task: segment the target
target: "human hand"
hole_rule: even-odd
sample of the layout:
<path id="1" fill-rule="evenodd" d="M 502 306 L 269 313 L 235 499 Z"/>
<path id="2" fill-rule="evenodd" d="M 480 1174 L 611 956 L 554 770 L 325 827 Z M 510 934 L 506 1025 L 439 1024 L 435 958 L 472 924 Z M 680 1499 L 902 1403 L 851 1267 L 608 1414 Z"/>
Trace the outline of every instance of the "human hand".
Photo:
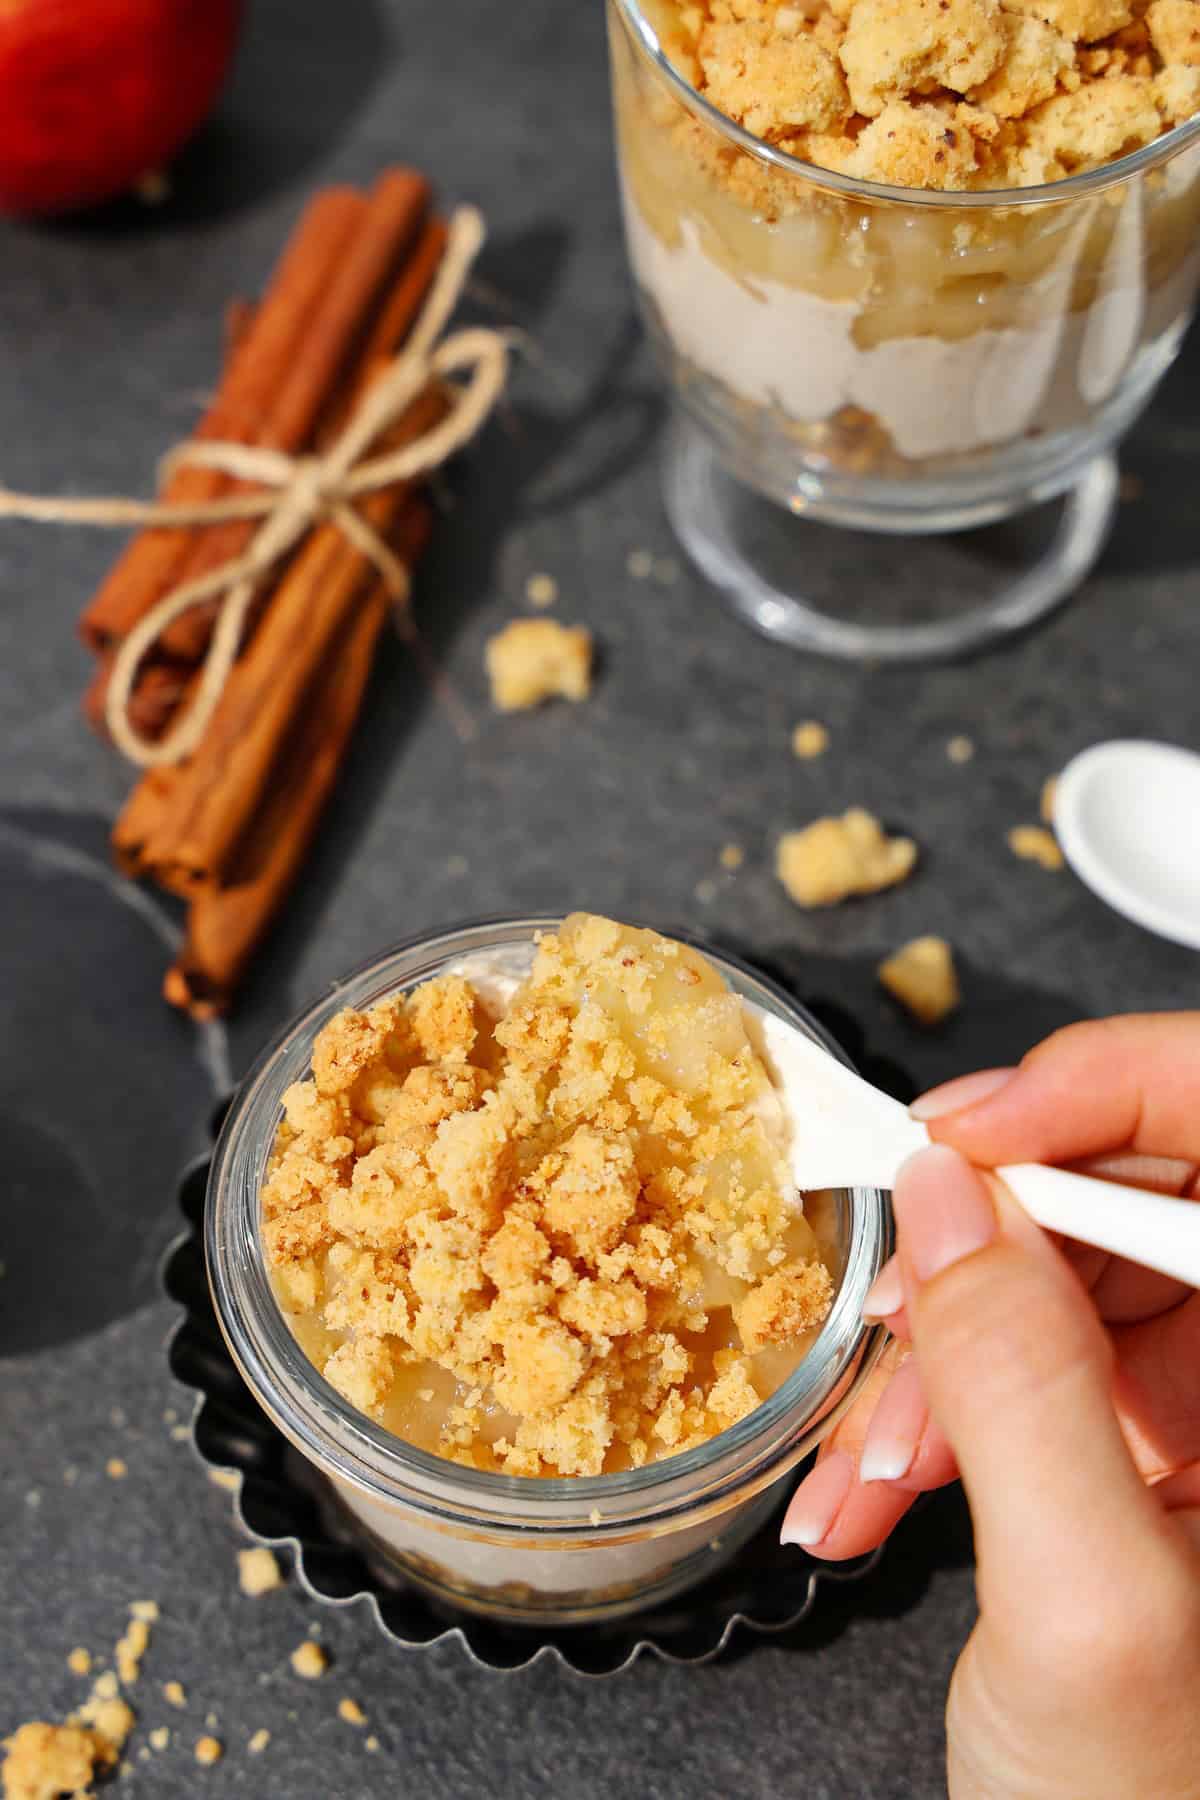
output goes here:
<path id="1" fill-rule="evenodd" d="M 883 1539 L 919 1492 L 962 1474 L 975 1525 L 980 1619 L 957 1666 L 947 1710 L 950 1784 L 954 1796 L 1148 1797 L 1165 1800 L 1200 1794 L 1200 1296 L 1172 1281 L 1074 1243 L 1055 1244 L 1024 1215 L 999 1182 L 972 1167 L 1031 1160 L 1072 1165 L 1200 1198 L 1200 1013 L 1110 1020 L 1057 1033 L 1013 1071 L 989 1071 L 939 1089 L 916 1105 L 939 1145 L 911 1159 L 894 1190 L 899 1251 L 872 1291 L 873 1312 L 886 1318 L 898 1339 L 792 1499 L 782 1536 L 828 1558 L 856 1555 Z"/>

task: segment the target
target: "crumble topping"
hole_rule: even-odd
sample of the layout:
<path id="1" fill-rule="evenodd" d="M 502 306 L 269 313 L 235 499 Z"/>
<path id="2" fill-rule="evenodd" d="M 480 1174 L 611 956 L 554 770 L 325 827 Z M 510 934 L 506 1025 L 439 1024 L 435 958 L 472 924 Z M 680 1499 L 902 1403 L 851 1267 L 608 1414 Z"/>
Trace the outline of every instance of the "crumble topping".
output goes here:
<path id="1" fill-rule="evenodd" d="M 305 1349 L 346 1399 L 399 1435 L 468 1466 L 524 1475 L 587 1475 L 634 1466 L 704 1441 L 751 1412 L 780 1382 L 780 1346 L 798 1358 L 832 1301 L 832 1282 L 788 1176 L 782 1107 L 748 1036 L 743 1005 L 698 951 L 654 934 L 579 913 L 539 943 L 532 972 L 498 1018 L 461 976 L 445 976 L 363 1013 L 343 1012 L 323 1029 L 313 1050 L 313 1079 L 291 1088 L 262 1196 L 262 1236 L 281 1300 Z"/>
<path id="2" fill-rule="evenodd" d="M 592 637 L 583 627 L 568 628 L 551 619 L 516 619 L 489 640 L 486 649 L 486 661 L 494 706 L 501 711 L 527 710 L 550 698 L 560 697 L 575 701 L 585 700 L 590 692 Z"/>
<path id="3" fill-rule="evenodd" d="M 910 838 L 888 838 L 878 820 L 863 808 L 851 808 L 841 818 L 823 817 L 801 831 L 784 834 L 777 848 L 777 873 L 791 899 L 801 907 L 812 908 L 836 904 L 852 896 L 875 892 L 900 882 L 911 873 L 917 858 L 917 847 Z"/>
<path id="4" fill-rule="evenodd" d="M 951 948 L 940 936 L 924 936 L 911 941 L 880 963 L 877 972 L 881 984 L 921 1023 L 927 1026 L 937 1025 L 960 1004 L 960 991 Z"/>
<path id="5" fill-rule="evenodd" d="M 663 45 L 682 75 L 715 106 L 755 135 L 805 161 L 855 176 L 903 186 L 951 190 L 1035 185 L 1098 166 L 1144 145 L 1200 108 L 1200 0 L 1041 0 L 731 0 L 661 0 Z M 757 180 L 752 171 L 725 163 L 705 127 L 687 115 L 675 127 L 729 185 Z M 760 177 L 765 191 L 774 178 L 768 169 Z"/>
<path id="6" fill-rule="evenodd" d="M 1011 850 L 1020 859 L 1034 862 L 1048 871 L 1060 871 L 1065 865 L 1065 860 L 1053 832 L 1041 826 L 1021 825 L 1010 830 L 1007 840 Z"/>

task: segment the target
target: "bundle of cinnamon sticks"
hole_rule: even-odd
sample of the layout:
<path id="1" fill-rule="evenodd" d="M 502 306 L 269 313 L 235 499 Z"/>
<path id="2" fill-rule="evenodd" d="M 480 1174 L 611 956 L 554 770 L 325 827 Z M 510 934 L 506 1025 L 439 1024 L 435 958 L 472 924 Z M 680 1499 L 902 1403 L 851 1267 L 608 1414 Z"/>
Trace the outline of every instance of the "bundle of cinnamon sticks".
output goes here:
<path id="1" fill-rule="evenodd" d="M 223 1012 L 256 947 L 294 881 L 333 785 L 360 709 L 374 650 L 393 601 L 366 556 L 332 523 L 318 525 L 263 587 L 248 635 L 197 750 L 182 763 L 151 768 L 138 782 L 116 822 L 112 841 L 119 865 L 188 900 L 186 942 L 163 984 L 166 999 L 201 1019 Z M 446 244 L 446 223 L 432 213 L 429 184 L 413 170 L 392 170 L 366 195 L 344 187 L 318 193 L 301 219 L 258 305 L 232 310 L 220 387 L 194 435 L 301 454 L 330 442 L 385 361 L 403 347 L 436 275 Z M 252 521 L 232 520 L 200 529 L 147 528 L 132 540 L 81 617 L 80 632 L 100 660 L 85 704 L 99 725 L 113 656 L 123 637 L 172 589 L 241 555 L 255 527 Z M 215 624 L 216 602 L 203 602 L 175 619 L 139 672 L 128 715 L 139 732 L 154 738 L 188 701 Z M 411 571 L 430 533 L 429 500 L 408 484 L 373 492 L 360 503 L 363 516 Z M 240 491 L 237 481 L 213 469 L 183 465 L 166 484 L 163 499 L 183 503 L 213 500 Z M 383 446 L 396 447 L 423 435 L 446 411 L 445 393 L 435 383 L 416 398 Z"/>

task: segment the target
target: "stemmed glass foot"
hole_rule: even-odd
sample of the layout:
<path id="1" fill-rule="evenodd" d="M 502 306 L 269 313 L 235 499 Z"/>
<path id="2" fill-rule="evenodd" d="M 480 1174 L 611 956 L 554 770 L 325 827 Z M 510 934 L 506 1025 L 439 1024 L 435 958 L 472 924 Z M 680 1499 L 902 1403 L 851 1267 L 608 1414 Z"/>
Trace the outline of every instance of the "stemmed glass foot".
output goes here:
<path id="1" fill-rule="evenodd" d="M 664 497 L 670 522 L 689 557 L 741 618 L 762 634 L 792 647 L 842 659 L 881 662 L 931 662 L 965 656 L 1024 630 L 1066 601 L 1091 569 L 1106 541 L 1118 495 L 1118 466 L 1109 452 L 1092 459 L 1065 495 L 995 524 L 935 536 L 887 534 L 823 524 L 759 495 L 725 470 L 706 434 L 682 414 L 675 414 L 668 438 L 663 475 Z"/>

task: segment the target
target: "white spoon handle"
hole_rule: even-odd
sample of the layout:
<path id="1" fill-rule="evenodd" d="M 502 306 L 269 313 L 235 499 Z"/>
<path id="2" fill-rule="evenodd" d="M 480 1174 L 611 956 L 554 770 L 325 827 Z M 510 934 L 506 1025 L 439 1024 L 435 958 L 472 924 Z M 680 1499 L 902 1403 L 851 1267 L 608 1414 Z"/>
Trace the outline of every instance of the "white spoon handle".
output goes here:
<path id="1" fill-rule="evenodd" d="M 1191 1285 L 1200 1288 L 1200 1204 L 1036 1164 L 1002 1167 L 997 1171 L 1024 1209 L 1040 1225 Z"/>

